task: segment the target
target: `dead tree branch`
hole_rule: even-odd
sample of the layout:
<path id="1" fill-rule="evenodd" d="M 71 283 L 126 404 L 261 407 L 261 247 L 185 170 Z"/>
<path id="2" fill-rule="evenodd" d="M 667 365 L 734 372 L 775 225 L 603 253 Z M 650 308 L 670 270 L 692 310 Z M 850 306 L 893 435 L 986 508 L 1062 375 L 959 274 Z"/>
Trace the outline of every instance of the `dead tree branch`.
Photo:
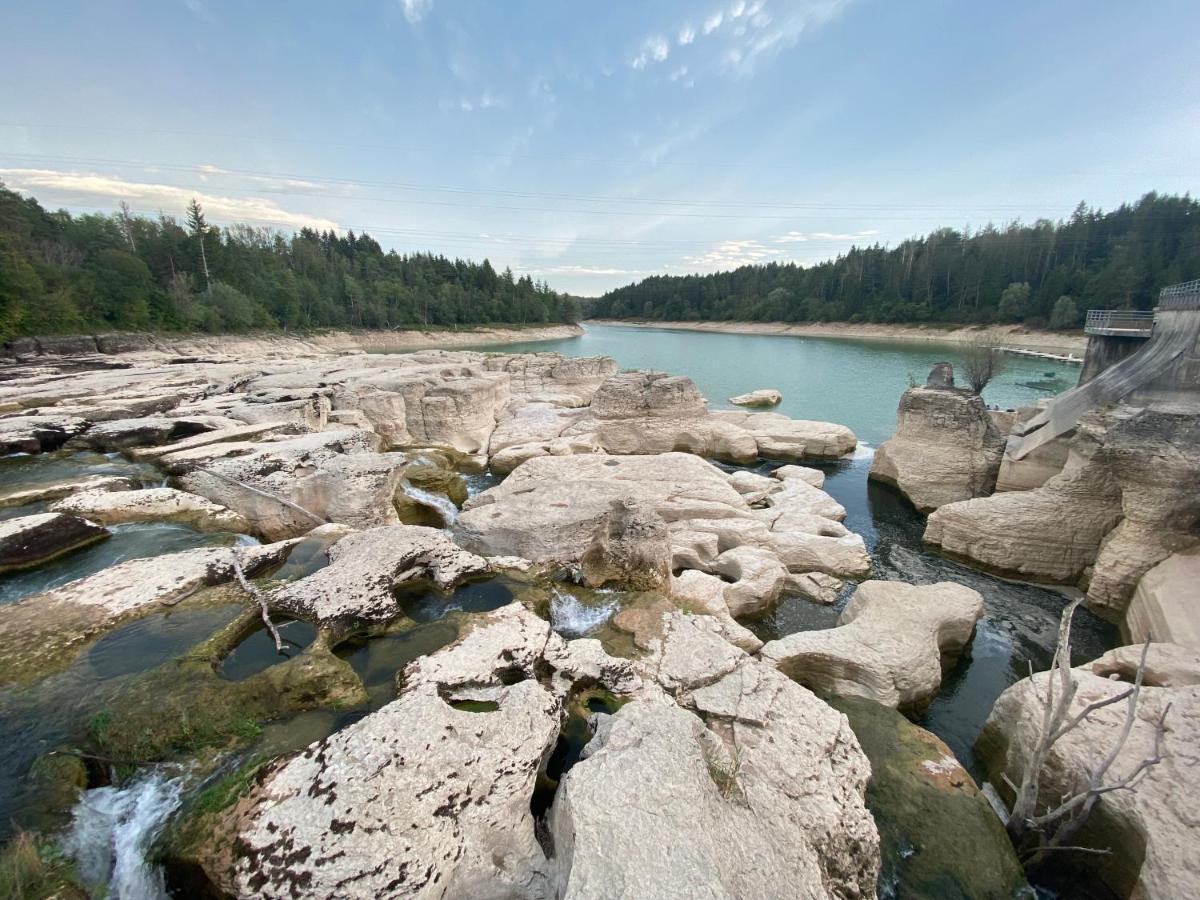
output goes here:
<path id="1" fill-rule="evenodd" d="M 222 473 L 206 468 L 200 468 L 196 470 L 225 481 L 257 495 L 274 501 L 291 509 L 320 524 L 328 524 L 328 520 L 285 498 L 247 484 Z"/>
<path id="2" fill-rule="evenodd" d="M 272 636 L 278 654 L 283 655 L 283 641 L 279 632 L 270 617 L 266 596 L 263 592 L 249 582 L 246 576 L 236 549 L 232 553 L 232 563 L 235 575 L 242 589 L 257 601 L 264 624 Z"/>

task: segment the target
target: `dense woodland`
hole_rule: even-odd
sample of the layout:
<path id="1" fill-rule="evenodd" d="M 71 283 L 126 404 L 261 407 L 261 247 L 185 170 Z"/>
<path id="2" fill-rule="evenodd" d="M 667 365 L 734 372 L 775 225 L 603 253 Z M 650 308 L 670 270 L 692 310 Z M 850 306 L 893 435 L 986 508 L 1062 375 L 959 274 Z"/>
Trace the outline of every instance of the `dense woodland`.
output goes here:
<path id="1" fill-rule="evenodd" d="M 207 224 L 200 206 L 190 208 L 182 223 L 166 215 L 154 220 L 130 215 L 126 209 L 111 216 L 51 212 L 0 185 L 0 340 L 17 335 L 141 329 L 222 332 L 239 332 L 252 329 L 341 327 L 382 328 L 490 323 L 533 323 L 575 321 L 579 316 L 579 302 L 529 278 L 496 272 L 487 260 L 480 264 L 429 254 L 400 255 L 384 251 L 370 235 L 319 233 L 306 228 L 293 235 L 242 225 L 223 228 Z"/>
<path id="2" fill-rule="evenodd" d="M 995 323 L 1024 323 L 1033 327 L 1074 328 L 1089 308 L 1151 309 L 1162 286 L 1200 277 L 1200 202 L 1184 197 L 1151 195 L 1107 213 L 1080 205 L 1066 222 L 1043 221 L 967 231 L 946 228 L 892 247 L 857 247 L 835 260 L 807 267 L 790 264 L 753 265 L 711 275 L 657 276 L 609 292 L 588 304 L 587 314 L 600 318 L 628 318 L 671 321 L 692 320 Z"/>

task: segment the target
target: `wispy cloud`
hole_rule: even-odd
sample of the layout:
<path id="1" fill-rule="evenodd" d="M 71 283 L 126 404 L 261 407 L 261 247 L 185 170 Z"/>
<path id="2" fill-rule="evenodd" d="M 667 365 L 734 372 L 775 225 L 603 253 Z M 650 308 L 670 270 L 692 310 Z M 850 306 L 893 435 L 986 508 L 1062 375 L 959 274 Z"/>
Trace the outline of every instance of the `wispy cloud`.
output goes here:
<path id="1" fill-rule="evenodd" d="M 774 239 L 774 243 L 780 244 L 797 243 L 803 243 L 813 241 L 827 242 L 834 241 L 850 241 L 861 240 L 879 235 L 880 231 L 877 228 L 850 233 L 810 232 L 790 231 Z"/>
<path id="2" fill-rule="evenodd" d="M 322 185 L 306 180 L 244 173 L 226 169 L 210 164 L 200 164 L 196 168 L 200 175 L 202 181 L 206 181 L 211 177 L 228 177 L 246 180 L 274 188 L 285 189 L 324 190 Z"/>
<path id="3" fill-rule="evenodd" d="M 670 51 L 670 45 L 666 39 L 660 36 L 654 36 L 649 38 L 644 42 L 640 51 L 630 62 L 631 67 L 635 69 L 642 69 L 650 62 L 663 62 L 668 58 Z"/>
<path id="4" fill-rule="evenodd" d="M 781 249 L 766 246 L 758 240 L 747 239 L 743 240 L 728 240 L 719 242 L 703 254 L 686 257 L 685 263 L 700 268 L 730 268 L 768 261 L 783 254 Z"/>
<path id="5" fill-rule="evenodd" d="M 703 29 L 704 35 L 709 35 L 720 27 L 724 19 L 723 11 L 718 10 L 707 18 L 704 23 Z"/>
<path id="6" fill-rule="evenodd" d="M 690 23 L 681 28 L 678 35 L 678 42 L 680 46 L 686 46 L 692 44 L 696 36 L 696 32 Z"/>
<path id="7" fill-rule="evenodd" d="M 584 265 L 557 265 L 548 267 L 534 266 L 515 266 L 513 271 L 526 272 L 534 272 L 546 275 L 567 275 L 571 274 L 582 275 L 613 276 L 621 275 L 634 276 L 649 274 L 651 270 L 640 270 Z"/>
<path id="8" fill-rule="evenodd" d="M 432 8 L 433 0 L 400 0 L 401 5 L 404 16 L 410 24 L 416 24 L 422 20 Z"/>
<path id="9" fill-rule="evenodd" d="M 337 222 L 321 217 L 282 209 L 270 200 L 259 198 L 234 198 L 200 192 L 172 185 L 130 181 L 117 177 L 85 173 L 38 169 L 0 169 L 0 177 L 10 188 L 37 193 L 43 198 L 53 198 L 51 202 L 73 205 L 115 206 L 117 200 L 124 200 L 137 209 L 148 213 L 160 209 L 181 214 L 193 197 L 201 203 L 210 219 L 225 223 L 241 222 L 290 228 L 311 227 L 319 230 L 338 229 Z"/>
<path id="10" fill-rule="evenodd" d="M 184 0 L 184 5 L 192 15 L 201 21 L 207 23 L 212 23 L 215 21 L 210 11 L 202 0 Z"/>

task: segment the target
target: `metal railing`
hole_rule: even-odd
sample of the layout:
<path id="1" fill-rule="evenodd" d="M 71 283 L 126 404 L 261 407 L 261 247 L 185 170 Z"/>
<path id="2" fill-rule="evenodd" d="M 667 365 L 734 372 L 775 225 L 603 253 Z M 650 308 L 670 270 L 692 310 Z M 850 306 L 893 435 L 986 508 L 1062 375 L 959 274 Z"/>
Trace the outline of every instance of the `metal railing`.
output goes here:
<path id="1" fill-rule="evenodd" d="M 1200 279 L 1165 287 L 1161 290 L 1159 300 L 1159 308 L 1170 310 L 1193 309 L 1200 309 Z"/>
<path id="2" fill-rule="evenodd" d="M 1088 310 L 1085 323 L 1085 333 L 1090 335 L 1148 337 L 1152 334 L 1154 324 L 1154 312 L 1137 310 Z"/>

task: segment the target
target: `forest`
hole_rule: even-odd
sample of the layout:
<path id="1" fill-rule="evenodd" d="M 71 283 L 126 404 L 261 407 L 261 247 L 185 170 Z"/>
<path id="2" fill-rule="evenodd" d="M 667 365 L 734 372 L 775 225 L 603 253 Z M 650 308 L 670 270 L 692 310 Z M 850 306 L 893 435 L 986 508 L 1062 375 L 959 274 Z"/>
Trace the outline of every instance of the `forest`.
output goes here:
<path id="1" fill-rule="evenodd" d="M 445 327 L 463 324 L 573 322 L 580 317 L 579 301 L 525 275 L 517 279 L 509 269 L 498 274 L 486 259 L 481 264 L 424 253 L 405 255 L 385 251 L 369 234 L 300 231 L 291 235 L 246 225 L 210 226 L 200 205 L 192 202 L 182 222 L 164 214 L 155 220 L 131 215 L 126 207 L 112 215 L 71 215 L 64 211 L 51 212 L 0 184 L 0 341 L 14 336 L 108 330 L 148 330 L 232 333 L 258 329 Z"/>
<path id="2" fill-rule="evenodd" d="M 1031 327 L 1078 328 L 1088 308 L 1151 309 L 1162 286 L 1200 277 L 1200 203 L 1187 196 L 1163 196 L 1151 193 L 1106 213 L 1081 203 L 1067 221 L 1047 221 L 959 231 L 947 227 L 893 246 L 856 247 L 838 258 L 807 267 L 794 264 L 757 264 L 708 275 L 656 276 L 609 292 L 585 305 L 589 317 L 645 320 L 830 321 L 885 323 L 1023 323 Z"/>

